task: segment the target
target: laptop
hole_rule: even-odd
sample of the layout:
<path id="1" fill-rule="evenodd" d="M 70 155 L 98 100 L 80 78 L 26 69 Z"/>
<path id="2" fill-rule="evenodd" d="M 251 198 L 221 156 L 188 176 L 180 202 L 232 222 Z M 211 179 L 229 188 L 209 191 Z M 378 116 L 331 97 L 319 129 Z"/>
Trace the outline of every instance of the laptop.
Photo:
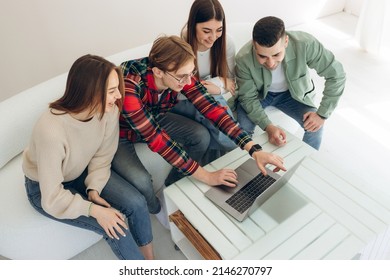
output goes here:
<path id="1" fill-rule="evenodd" d="M 218 206 L 240 222 L 247 218 L 251 214 L 269 198 L 286 184 L 299 166 L 303 159 L 285 172 L 282 176 L 267 168 L 267 176 L 264 176 L 260 171 L 254 159 L 250 158 L 238 167 L 235 170 L 238 176 L 239 184 L 235 187 L 228 187 L 223 185 L 212 187 L 205 193 L 205 196 Z"/>

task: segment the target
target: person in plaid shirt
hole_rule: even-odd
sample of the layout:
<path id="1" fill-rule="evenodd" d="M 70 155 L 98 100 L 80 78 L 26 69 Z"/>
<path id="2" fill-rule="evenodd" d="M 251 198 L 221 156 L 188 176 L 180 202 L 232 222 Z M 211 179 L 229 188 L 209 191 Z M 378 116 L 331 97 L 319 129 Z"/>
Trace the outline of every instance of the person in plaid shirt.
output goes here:
<path id="1" fill-rule="evenodd" d="M 177 114 L 170 112 L 177 102 L 178 93 L 182 93 L 195 106 L 197 110 L 213 123 L 242 149 L 249 151 L 256 144 L 247 133 L 232 119 L 223 106 L 219 105 L 200 82 L 195 77 L 195 56 L 190 45 L 178 36 L 161 36 L 155 40 L 148 57 L 124 62 L 121 64 L 125 83 L 125 95 L 120 120 L 120 137 L 118 149 L 113 161 L 113 168 L 135 186 L 144 195 L 151 214 L 161 213 L 156 217 L 160 220 L 162 214 L 160 202 L 154 193 L 152 185 L 152 177 L 145 168 L 135 152 L 134 143 L 139 142 L 145 142 L 151 150 L 158 153 L 174 167 L 164 182 L 168 186 L 184 176 L 191 176 L 211 186 L 222 184 L 233 188 L 237 183 L 237 175 L 234 170 L 226 169 L 210 172 L 203 168 L 200 163 L 206 152 L 210 141 L 210 135 L 208 129 L 198 122 Z M 275 166 L 275 171 L 284 170 L 283 159 L 276 155 L 262 151 L 257 144 L 257 151 L 252 153 L 252 157 L 256 160 L 260 170 L 266 175 L 265 164 L 271 164 Z"/>

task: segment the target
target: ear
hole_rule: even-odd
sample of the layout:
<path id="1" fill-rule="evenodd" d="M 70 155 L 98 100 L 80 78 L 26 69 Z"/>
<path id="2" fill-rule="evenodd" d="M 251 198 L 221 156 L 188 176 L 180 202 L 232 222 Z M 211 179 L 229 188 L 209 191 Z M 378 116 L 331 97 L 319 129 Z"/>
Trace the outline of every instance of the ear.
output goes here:
<path id="1" fill-rule="evenodd" d="M 164 73 L 162 70 L 156 67 L 154 67 L 153 66 L 152 71 L 155 77 L 156 76 L 158 78 L 162 78 L 162 77 Z"/>
<path id="2" fill-rule="evenodd" d="M 285 48 L 287 48 L 289 40 L 289 37 L 286 33 L 285 38 Z"/>

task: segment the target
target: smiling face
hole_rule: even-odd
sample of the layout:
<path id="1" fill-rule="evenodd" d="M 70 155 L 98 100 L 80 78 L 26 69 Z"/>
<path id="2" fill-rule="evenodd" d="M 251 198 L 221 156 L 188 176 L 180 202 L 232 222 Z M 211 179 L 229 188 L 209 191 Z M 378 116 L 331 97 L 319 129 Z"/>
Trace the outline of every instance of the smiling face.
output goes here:
<path id="1" fill-rule="evenodd" d="M 196 37 L 199 51 L 205 51 L 211 48 L 216 40 L 222 36 L 223 28 L 223 22 L 215 19 L 213 19 L 206 22 L 198 23 L 196 25 Z"/>
<path id="2" fill-rule="evenodd" d="M 181 91 L 184 87 L 185 85 L 193 83 L 192 82 L 192 78 L 194 74 L 195 65 L 193 60 L 190 60 L 186 63 L 176 71 L 170 71 L 162 72 L 162 83 L 164 88 L 169 88 L 177 92 Z"/>
<path id="3" fill-rule="evenodd" d="M 184 86 L 192 83 L 192 78 L 195 74 L 195 67 L 194 60 L 190 59 L 187 63 L 184 63 L 182 67 L 175 71 L 174 70 L 170 71 L 164 71 L 156 67 L 152 68 L 154 78 L 157 89 L 161 91 L 169 88 L 174 91 L 178 92 L 182 90 Z"/>
<path id="4" fill-rule="evenodd" d="M 283 60 L 285 56 L 286 49 L 288 44 L 288 36 L 286 35 L 280 39 L 276 44 L 271 47 L 265 47 L 260 45 L 256 42 L 253 42 L 254 49 L 256 54 L 256 58 L 259 63 L 263 66 L 269 70 L 275 70 L 278 66 Z"/>
<path id="5" fill-rule="evenodd" d="M 105 112 L 107 113 L 111 111 L 116 103 L 117 100 L 121 98 L 121 94 L 119 90 L 119 80 L 117 72 L 114 70 L 112 70 L 109 75 L 108 77 L 107 86 L 106 97 L 106 101 Z"/>

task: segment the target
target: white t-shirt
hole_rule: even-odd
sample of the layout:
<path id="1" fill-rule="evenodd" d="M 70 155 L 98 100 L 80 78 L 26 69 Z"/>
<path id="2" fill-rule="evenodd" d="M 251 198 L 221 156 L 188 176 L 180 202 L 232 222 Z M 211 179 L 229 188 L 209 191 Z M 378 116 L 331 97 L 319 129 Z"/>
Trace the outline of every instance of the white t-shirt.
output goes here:
<path id="1" fill-rule="evenodd" d="M 282 63 L 280 63 L 276 69 L 271 71 L 272 75 L 272 83 L 269 89 L 270 92 L 283 92 L 288 90 L 288 86 L 284 72 L 284 69 Z"/>
<path id="2" fill-rule="evenodd" d="M 215 77 L 211 78 L 210 67 L 211 63 L 210 56 L 210 49 L 203 52 L 197 51 L 197 59 L 199 75 L 200 79 L 209 81 L 213 83 L 218 86 L 221 90 L 221 94 L 228 92 L 224 89 L 224 85 L 219 77 Z M 226 33 L 226 56 L 228 67 L 228 78 L 234 78 L 235 74 L 234 70 L 235 64 L 235 59 L 236 51 L 234 42 L 231 36 Z M 179 93 L 178 96 L 178 100 L 185 100 L 187 99 L 183 94 Z"/>
<path id="3" fill-rule="evenodd" d="M 210 68 L 210 49 L 203 52 L 199 51 L 197 53 L 197 59 L 199 71 L 199 75 L 201 79 L 210 81 L 221 88 L 225 87 L 219 77 L 211 77 Z M 228 67 L 228 78 L 234 78 L 235 56 L 236 52 L 235 49 L 235 45 L 233 40 L 227 33 L 226 38 L 226 56 Z M 226 93 L 225 89 L 220 93 Z"/>

